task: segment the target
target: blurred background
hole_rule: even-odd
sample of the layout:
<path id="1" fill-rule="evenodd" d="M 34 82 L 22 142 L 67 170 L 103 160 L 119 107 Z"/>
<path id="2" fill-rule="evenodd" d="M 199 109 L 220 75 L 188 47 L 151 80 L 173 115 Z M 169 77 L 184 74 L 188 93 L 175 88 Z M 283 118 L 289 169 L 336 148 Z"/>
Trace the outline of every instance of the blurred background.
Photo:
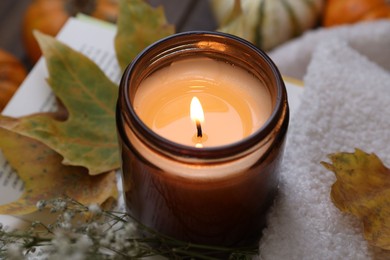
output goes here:
<path id="1" fill-rule="evenodd" d="M 24 59 L 25 58 L 21 32 L 22 24 L 22 19 L 25 11 L 29 4 L 30 4 L 31 0 L 16 0 L 18 1 L 10 0 L 2 0 L 0 3 L 0 48 L 1 48 L 15 55 L 20 59 Z"/>
<path id="2" fill-rule="evenodd" d="M 168 21 L 176 26 L 176 31 L 201 30 L 214 30 L 217 26 L 208 0 L 148 0 L 147 2 L 154 6 L 163 5 Z M 0 48 L 14 55 L 19 59 L 22 60 L 25 65 L 30 67 L 32 65 L 26 56 L 26 54 L 22 39 L 22 24 L 26 10 L 33 0 L 0 0 Z"/>

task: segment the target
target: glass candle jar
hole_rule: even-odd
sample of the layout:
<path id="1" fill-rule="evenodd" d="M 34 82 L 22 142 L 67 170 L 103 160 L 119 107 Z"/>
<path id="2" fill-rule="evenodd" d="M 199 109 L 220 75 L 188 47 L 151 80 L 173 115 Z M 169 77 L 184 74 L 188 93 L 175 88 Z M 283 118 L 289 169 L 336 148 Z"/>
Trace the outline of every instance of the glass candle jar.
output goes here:
<path id="1" fill-rule="evenodd" d="M 284 142 L 289 120 L 289 113 L 286 90 L 282 79 L 276 67 L 265 53 L 243 39 L 222 33 L 210 32 L 186 32 L 171 36 L 154 43 L 137 56 L 124 72 L 120 86 L 117 107 L 117 127 L 122 160 L 122 177 L 125 201 L 128 212 L 145 225 L 174 238 L 197 243 L 228 246 L 248 244 L 258 240 L 265 223 L 266 212 L 271 205 L 278 188 L 278 170 L 282 158 Z M 198 96 L 203 106 L 205 122 L 191 122 L 189 105 L 191 96 Z M 203 134 L 199 135 L 199 129 L 203 127 Z"/>

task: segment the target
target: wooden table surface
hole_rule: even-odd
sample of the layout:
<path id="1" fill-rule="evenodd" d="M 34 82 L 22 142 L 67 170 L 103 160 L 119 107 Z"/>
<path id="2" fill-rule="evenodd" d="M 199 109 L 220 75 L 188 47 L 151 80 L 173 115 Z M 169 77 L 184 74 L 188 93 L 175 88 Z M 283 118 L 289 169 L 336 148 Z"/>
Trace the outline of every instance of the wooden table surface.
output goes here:
<path id="1" fill-rule="evenodd" d="M 208 0 L 147 0 L 151 5 L 156 6 L 161 4 L 164 6 L 166 15 L 169 22 L 175 24 L 177 33 L 178 32 L 193 30 L 214 30 L 216 27 L 216 23 L 211 11 Z M 8 51 L 16 56 L 29 66 L 25 54 L 22 42 L 21 31 L 23 15 L 27 7 L 32 0 L 0 0 L 0 48 Z"/>

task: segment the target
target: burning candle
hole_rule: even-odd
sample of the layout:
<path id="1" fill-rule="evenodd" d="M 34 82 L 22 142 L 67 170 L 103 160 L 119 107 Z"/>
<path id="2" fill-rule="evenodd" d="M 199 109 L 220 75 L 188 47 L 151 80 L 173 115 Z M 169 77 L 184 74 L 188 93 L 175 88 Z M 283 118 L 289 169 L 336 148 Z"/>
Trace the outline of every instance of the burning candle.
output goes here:
<path id="1" fill-rule="evenodd" d="M 270 93 L 265 85 L 243 69 L 231 65 L 224 62 L 206 58 L 198 57 L 173 62 L 168 66 L 157 71 L 141 82 L 134 99 L 134 108 L 136 113 L 145 124 L 157 134 L 174 142 L 190 146 L 200 143 L 204 147 L 220 146 L 240 141 L 262 127 L 271 114 L 272 108 Z M 201 138 L 193 138 L 194 121 L 191 117 L 190 106 L 191 102 L 201 111 L 204 106 L 204 113 L 203 118 L 199 118 L 197 125 L 197 132 L 202 121 L 206 121 L 202 130 L 206 135 Z M 201 106 L 199 99 L 203 100 Z"/>
<path id="2" fill-rule="evenodd" d="M 250 243 L 257 240 L 264 225 L 266 211 L 271 204 L 278 187 L 278 169 L 282 155 L 284 140 L 288 125 L 288 110 L 286 90 L 278 70 L 266 54 L 242 39 L 220 33 L 188 32 L 166 38 L 145 49 L 130 65 L 124 73 L 120 86 L 117 110 L 117 127 L 122 156 L 122 178 L 126 205 L 130 213 L 144 224 L 168 235 L 192 242 L 219 245 L 234 245 Z"/>
<path id="3" fill-rule="evenodd" d="M 190 116 L 192 121 L 195 122 L 197 130 L 196 139 L 198 142 L 198 139 L 202 139 L 203 137 L 203 135 L 201 123 L 205 122 L 204 121 L 204 114 L 203 109 L 199 100 L 197 97 L 193 97 L 191 101 L 190 110 Z"/>
<path id="4" fill-rule="evenodd" d="M 206 139 L 207 141 L 207 135 L 204 135 L 202 129 L 202 125 L 201 125 L 204 121 L 204 114 L 202 106 L 198 98 L 197 97 L 193 97 L 191 101 L 190 110 L 190 114 L 191 120 L 195 123 L 197 131 L 192 140 L 195 144 L 195 147 L 202 148 L 204 144 L 202 144 Z"/>

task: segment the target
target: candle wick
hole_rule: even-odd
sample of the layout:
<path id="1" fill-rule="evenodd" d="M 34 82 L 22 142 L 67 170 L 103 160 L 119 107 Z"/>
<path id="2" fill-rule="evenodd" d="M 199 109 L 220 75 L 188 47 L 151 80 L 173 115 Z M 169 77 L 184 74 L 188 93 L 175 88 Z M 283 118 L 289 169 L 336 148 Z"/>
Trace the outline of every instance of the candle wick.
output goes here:
<path id="1" fill-rule="evenodd" d="M 196 120 L 197 133 L 197 137 L 202 137 L 202 130 L 201 126 L 200 121 Z"/>

